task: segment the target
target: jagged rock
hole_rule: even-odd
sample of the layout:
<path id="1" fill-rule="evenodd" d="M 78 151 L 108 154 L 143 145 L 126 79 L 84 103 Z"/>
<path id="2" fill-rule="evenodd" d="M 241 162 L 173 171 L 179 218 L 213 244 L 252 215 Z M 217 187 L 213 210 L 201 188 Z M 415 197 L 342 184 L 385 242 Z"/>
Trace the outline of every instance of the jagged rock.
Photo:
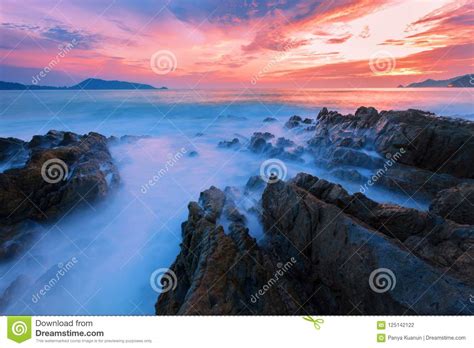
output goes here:
<path id="1" fill-rule="evenodd" d="M 275 137 L 272 133 L 268 132 L 255 132 L 253 135 L 253 137 L 257 138 L 261 138 L 267 141 L 274 138 Z"/>
<path id="2" fill-rule="evenodd" d="M 449 219 L 461 224 L 465 224 L 474 225 L 474 183 L 464 183 L 459 185 L 439 192 L 431 203 L 430 207 L 430 211 L 447 219 Z"/>
<path id="3" fill-rule="evenodd" d="M 256 176 L 251 176 L 248 180 L 245 186 L 245 190 L 249 192 L 252 191 L 256 191 L 260 190 L 264 188 L 266 184 L 264 180 L 258 175 L 254 175 Z"/>
<path id="4" fill-rule="evenodd" d="M 372 107 L 360 107 L 354 115 L 342 115 L 335 111 L 329 111 L 325 107 L 318 114 L 314 137 L 308 142 L 309 149 L 314 156 L 318 164 L 331 168 L 343 166 L 364 168 L 376 171 L 382 169 L 384 174 L 377 184 L 388 185 L 392 188 L 396 186 L 406 193 L 431 198 L 441 189 L 445 189 L 474 177 L 474 162 L 469 160 L 474 157 L 474 122 L 436 116 L 431 113 L 411 109 L 404 111 L 383 111 L 379 113 Z"/>
<path id="5" fill-rule="evenodd" d="M 290 147 L 295 145 L 293 141 L 290 140 L 283 137 L 279 137 L 277 140 L 275 145 L 278 147 L 282 147 L 282 148 L 286 147 Z"/>
<path id="6" fill-rule="evenodd" d="M 218 143 L 218 147 L 225 148 L 233 148 L 240 147 L 240 142 L 238 138 L 234 138 L 230 141 L 221 141 Z"/>
<path id="7" fill-rule="evenodd" d="M 262 197 L 262 215 L 266 242 L 259 246 L 248 234 L 243 220 L 228 196 L 214 187 L 202 193 L 200 203 L 190 202 L 188 221 L 182 224 L 183 242 L 181 251 L 171 269 L 177 275 L 178 283 L 176 290 L 161 294 L 156 305 L 156 314 L 294 314 L 307 312 L 325 314 L 350 314 L 356 304 L 360 314 L 468 314 L 472 310 L 458 298 L 467 298 L 473 292 L 474 278 L 472 271 L 474 264 L 472 245 L 474 241 L 474 229 L 470 226 L 458 225 L 437 216 L 407 208 L 377 203 L 359 193 L 351 195 L 340 186 L 307 174 L 302 173 L 287 183 L 280 181 L 267 185 Z M 295 260 L 291 268 L 281 279 L 272 281 L 267 293 L 255 299 L 263 285 L 269 283 L 277 260 Z M 371 277 L 373 273 L 388 268 L 393 276 L 386 291 L 379 292 Z M 235 214 L 227 234 L 217 222 L 221 216 Z"/>
<path id="8" fill-rule="evenodd" d="M 53 221 L 73 209 L 84 204 L 84 200 L 91 204 L 105 197 L 119 183 L 119 175 L 107 147 L 107 138 L 94 132 L 81 136 L 68 132 L 49 131 L 45 136 L 35 136 L 27 145 L 30 152 L 30 156 L 24 167 L 7 170 L 0 174 L 0 235 L 2 255 L 9 255 L 20 248 L 24 241 L 24 236 L 28 234 L 34 229 L 27 225 L 28 221 L 45 222 Z"/>
<path id="9" fill-rule="evenodd" d="M 289 129 L 291 129 L 300 126 L 300 123 L 303 121 L 301 117 L 296 115 L 295 115 L 291 117 L 290 118 L 285 124 L 285 127 Z"/>
<path id="10" fill-rule="evenodd" d="M 302 161 L 300 157 L 304 150 L 299 147 L 293 151 L 286 151 L 284 147 L 280 145 L 287 140 L 283 138 L 279 138 L 275 147 L 270 142 L 266 141 L 275 138 L 273 134 L 267 132 L 263 133 L 257 132 L 252 135 L 248 146 L 249 150 L 255 153 L 260 154 L 264 154 L 269 157 L 280 158 L 286 160 L 298 161 Z M 280 141 L 280 144 L 277 143 Z"/>
<path id="11" fill-rule="evenodd" d="M 470 311 L 456 299 L 465 298 L 473 288 L 473 275 L 457 267 L 463 257 L 462 266 L 472 271 L 474 263 L 469 247 L 473 242 L 474 230 L 446 222 L 438 222 L 427 214 L 399 207 L 379 205 L 360 194 L 349 196 L 342 188 L 310 176 L 305 175 L 296 179 L 294 183 L 287 184 L 280 182 L 267 186 L 263 195 L 264 223 L 266 234 L 270 236 L 271 249 L 280 255 L 296 255 L 302 251 L 311 261 L 306 271 L 313 278 L 320 279 L 325 289 L 318 299 L 322 312 L 346 314 L 353 308 L 353 303 L 362 305 L 358 308 L 363 314 L 388 313 L 398 314 L 411 313 L 425 314 L 460 313 Z M 358 200 L 359 197 L 369 207 L 374 204 L 381 211 L 377 216 L 393 217 L 391 229 L 398 227 L 399 232 L 417 237 L 426 241 L 422 248 L 426 253 L 423 258 L 415 256 L 396 238 L 389 237 L 369 224 L 361 223 L 361 218 L 368 217 L 374 208 L 359 212 L 363 205 Z M 397 284 L 393 289 L 382 294 L 372 291 L 369 285 L 370 273 L 379 268 L 389 268 L 395 275 Z M 442 267 L 430 254 L 436 252 L 439 242 L 449 237 L 450 233 L 457 234 L 452 243 L 453 252 L 449 253 L 446 267 Z M 431 224 L 438 226 L 438 231 L 430 233 Z M 345 204 L 349 207 L 341 209 Z"/>
<path id="12" fill-rule="evenodd" d="M 188 220 L 182 226 L 183 243 L 181 251 L 170 269 L 178 278 L 176 289 L 161 294 L 156 304 L 156 314 L 163 315 L 175 314 L 184 315 L 225 314 L 233 315 L 263 313 L 275 314 L 292 313 L 302 313 L 302 311 L 292 298 L 302 300 L 293 286 L 286 286 L 284 281 L 280 286 L 274 286 L 266 290 L 265 295 L 260 297 L 258 292 L 279 268 L 276 262 L 263 252 L 254 239 L 250 235 L 234 205 L 221 191 L 213 187 L 201 194 L 200 203 L 192 202 L 188 205 L 189 213 Z M 232 222 L 228 231 L 216 223 L 217 219 L 224 215 Z M 212 206 L 213 219 L 206 218 L 208 208 Z M 257 301 L 255 295 L 259 296 Z"/>
<path id="13" fill-rule="evenodd" d="M 366 142 L 362 145 L 370 146 L 384 156 L 388 153 L 393 154 L 403 148 L 406 152 L 397 160 L 400 163 L 439 173 L 444 173 L 463 178 L 474 178 L 474 163 L 469 160 L 474 152 L 474 123 L 470 121 L 435 116 L 431 113 L 411 109 L 404 111 L 383 111 L 379 113 L 373 108 L 360 107 L 355 114 L 343 116 L 335 112 L 321 111 L 318 117 L 318 125 L 315 137 L 323 137 L 315 142 L 319 143 L 325 139 L 324 143 L 338 145 L 339 138 L 364 138 Z"/>

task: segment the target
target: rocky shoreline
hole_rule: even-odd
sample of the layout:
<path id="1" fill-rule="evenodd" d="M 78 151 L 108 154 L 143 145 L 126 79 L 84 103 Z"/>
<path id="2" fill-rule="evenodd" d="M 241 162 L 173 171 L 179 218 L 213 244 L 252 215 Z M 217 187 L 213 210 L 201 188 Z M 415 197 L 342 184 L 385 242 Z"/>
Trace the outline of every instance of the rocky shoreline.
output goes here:
<path id="1" fill-rule="evenodd" d="M 199 201 L 189 203 L 189 218 L 182 226 L 183 240 L 180 253 L 170 270 L 176 274 L 178 281 L 176 289 L 159 295 L 155 312 L 160 315 L 257 314 L 299 314 L 310 313 L 333 314 L 349 314 L 357 307 L 355 314 L 470 314 L 470 309 L 459 299 L 468 299 L 474 288 L 474 252 L 471 248 L 474 241 L 474 228 L 410 209 L 376 203 L 361 194 L 350 195 L 341 187 L 310 175 L 302 173 L 287 183 L 280 181 L 267 185 L 262 196 L 262 217 L 266 239 L 260 244 L 250 236 L 241 212 L 235 209 L 235 189 L 228 188 L 223 192 L 213 186 L 201 194 Z M 393 286 L 389 291 L 377 292 L 376 283 L 371 285 L 369 279 L 374 270 L 389 269 L 394 276 L 390 281 Z M 273 277 L 289 260 L 294 260 L 289 270 L 277 281 Z M 225 219 L 232 221 L 227 230 L 218 222 Z"/>
<path id="2" fill-rule="evenodd" d="M 268 132 L 255 132 L 247 138 L 241 136 L 215 144 L 222 151 L 246 151 L 263 159 L 277 159 L 282 162 L 309 163 L 327 171 L 330 177 L 360 185 L 360 192 L 351 194 L 338 183 L 304 172 L 284 180 L 276 174 L 250 177 L 245 187 L 210 188 L 202 192 L 198 201 L 188 203 L 188 219 L 182 224 L 182 240 L 180 251 L 169 270 L 177 280 L 170 290 L 160 294 L 154 307 L 157 315 L 331 314 L 471 314 L 474 308 L 469 299 L 474 292 L 474 129 L 474 122 L 435 116 L 427 112 L 416 110 L 378 112 L 372 107 L 360 107 L 353 115 L 344 115 L 322 108 L 315 119 L 293 116 L 284 124 L 285 136 L 276 136 Z M 47 227 L 86 204 L 95 204 L 109 197 L 120 184 L 120 175 L 107 146 L 121 142 L 133 142 L 142 137 L 130 136 L 108 138 L 96 133 L 80 135 L 69 132 L 50 131 L 45 135 L 35 136 L 28 142 L 13 138 L 0 138 L 0 163 L 4 169 L 0 174 L 0 261 L 6 261 L 24 252 L 31 241 Z M 364 194 L 373 187 L 398 192 L 412 199 L 430 202 L 428 211 L 375 201 Z M 248 220 L 251 215 L 263 226 L 263 235 L 257 239 Z M 0 299 L 0 309 L 13 292 L 17 278 Z M 262 123 L 276 123 L 277 119 L 267 118 Z"/>
<path id="3" fill-rule="evenodd" d="M 294 152 L 287 151 L 284 139 L 271 143 L 272 134 L 255 133 L 247 143 L 241 144 L 238 139 L 220 143 L 219 147 L 245 149 L 255 153 L 287 160 L 298 160 L 299 155 L 306 152 L 312 154 L 316 164 L 343 174 L 345 179 L 361 182 L 371 179 L 363 175 L 365 170 L 385 169 L 376 184 L 392 189 L 396 188 L 406 194 L 431 200 L 429 212 L 393 205 L 377 203 L 359 192 L 351 195 L 341 186 L 302 172 L 286 182 L 274 178 L 266 184 L 258 177 L 252 177 L 244 190 L 229 186 L 222 191 L 215 187 L 202 192 L 198 202 L 190 202 L 188 220 L 183 223 L 181 251 L 170 269 L 178 280 L 174 290 L 159 295 L 155 308 L 158 315 L 320 314 L 471 314 L 474 306 L 468 300 L 474 291 L 474 267 L 473 184 L 474 126 L 472 122 L 439 117 L 429 113 L 417 110 L 379 112 L 372 108 L 361 107 L 352 115 L 343 115 L 323 108 L 315 121 L 294 116 L 284 125 L 293 131 L 313 133 L 306 147 Z M 252 237 L 245 222 L 245 214 L 256 214 L 264 226 L 264 237 L 258 241 Z M 254 206 L 242 211 L 238 207 L 243 200 L 254 202 Z"/>

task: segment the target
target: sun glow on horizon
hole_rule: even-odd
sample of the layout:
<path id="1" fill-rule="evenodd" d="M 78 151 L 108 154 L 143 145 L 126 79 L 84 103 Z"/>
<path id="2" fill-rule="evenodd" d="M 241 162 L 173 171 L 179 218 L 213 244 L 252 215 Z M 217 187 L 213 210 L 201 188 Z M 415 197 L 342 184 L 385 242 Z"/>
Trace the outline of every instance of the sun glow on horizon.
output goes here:
<path id="1" fill-rule="evenodd" d="M 20 81 L 29 75 L 27 71 L 40 69 L 48 64 L 58 51 L 58 47 L 76 38 L 79 44 L 61 60 L 51 75 L 49 84 L 70 84 L 79 78 L 98 77 L 109 79 L 127 79 L 139 82 L 187 88 L 198 86 L 241 86 L 254 87 L 252 80 L 259 75 L 258 84 L 271 87 L 299 85 L 337 87 L 388 87 L 409 82 L 411 75 L 423 75 L 430 78 L 441 78 L 469 72 L 472 65 L 473 4 L 467 0 L 391 1 L 343 0 L 326 5 L 304 0 L 288 3 L 284 1 L 247 3 L 207 0 L 197 5 L 177 0 L 156 5 L 137 5 L 132 0 L 117 4 L 92 4 L 62 3 L 49 9 L 43 4 L 32 2 L 27 13 L 12 1 L 3 1 L 0 29 L 2 35 L 1 56 L 2 79 L 15 78 Z M 173 52 L 175 68 L 165 75 L 156 75 L 150 67 L 150 59 L 159 49 Z M 395 61 L 393 69 L 373 73 L 368 63 L 377 52 L 387 52 Z"/>

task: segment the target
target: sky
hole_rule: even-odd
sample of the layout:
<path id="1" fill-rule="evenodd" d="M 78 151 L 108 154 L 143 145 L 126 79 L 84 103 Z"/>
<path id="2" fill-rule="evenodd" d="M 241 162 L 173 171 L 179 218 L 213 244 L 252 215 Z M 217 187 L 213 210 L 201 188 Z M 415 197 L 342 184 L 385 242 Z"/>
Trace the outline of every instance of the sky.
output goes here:
<path id="1" fill-rule="evenodd" d="M 0 80 L 30 84 L 70 86 L 88 77 L 131 81 L 175 88 L 273 87 L 284 88 L 346 88 L 393 87 L 430 78 L 442 79 L 473 72 L 474 0 L 336 0 L 332 1 L 306 0 L 185 0 L 153 1 L 118 0 L 20 1 L 0 0 Z"/>

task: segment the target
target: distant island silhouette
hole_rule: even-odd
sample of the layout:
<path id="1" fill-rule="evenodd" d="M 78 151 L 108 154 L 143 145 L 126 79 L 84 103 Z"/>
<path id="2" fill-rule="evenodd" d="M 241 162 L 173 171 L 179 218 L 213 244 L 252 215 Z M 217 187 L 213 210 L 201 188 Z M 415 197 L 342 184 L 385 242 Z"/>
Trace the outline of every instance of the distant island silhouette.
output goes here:
<path id="1" fill-rule="evenodd" d="M 132 90 L 136 89 L 145 90 L 159 90 L 157 89 L 165 90 L 169 88 L 163 87 L 157 88 L 151 85 L 131 82 L 112 80 L 106 80 L 91 78 L 89 78 L 75 85 L 68 87 L 65 86 L 61 87 L 34 85 L 28 85 L 12 82 L 0 81 L 0 90 L 74 90 Z"/>
<path id="2" fill-rule="evenodd" d="M 425 81 L 412 83 L 406 86 L 399 85 L 399 87 L 411 88 L 432 87 L 451 87 L 466 88 L 470 88 L 474 87 L 474 74 L 464 74 L 466 75 L 457 76 L 449 79 L 443 80 L 426 79 Z"/>

